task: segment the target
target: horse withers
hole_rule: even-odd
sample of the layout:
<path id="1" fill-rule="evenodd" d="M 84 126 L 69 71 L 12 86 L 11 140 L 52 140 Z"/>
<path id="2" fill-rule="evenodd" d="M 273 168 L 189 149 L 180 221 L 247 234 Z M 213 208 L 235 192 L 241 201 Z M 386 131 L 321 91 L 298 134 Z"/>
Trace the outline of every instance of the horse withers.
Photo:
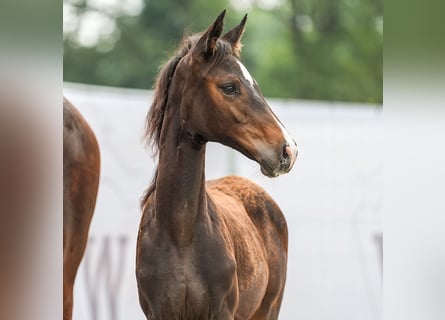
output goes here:
<path id="1" fill-rule="evenodd" d="M 297 156 L 296 144 L 263 97 L 257 83 L 240 61 L 240 39 L 244 31 L 247 16 L 234 28 L 222 36 L 224 10 L 205 32 L 185 38 L 175 54 L 162 68 L 156 83 L 154 100 L 147 117 L 147 139 L 152 143 L 159 158 L 156 174 L 142 201 L 143 214 L 140 224 L 137 245 L 136 270 L 140 304 L 148 319 L 277 319 L 283 294 L 286 276 L 288 233 L 285 219 L 277 204 L 262 188 L 247 179 L 231 176 L 205 183 L 204 165 L 206 142 L 218 142 L 235 149 L 260 164 L 262 173 L 271 178 L 290 171 Z"/>
<path id="2" fill-rule="evenodd" d="M 100 163 L 99 147 L 93 131 L 80 113 L 68 100 L 64 98 L 63 105 L 63 219 L 63 296 L 64 303 L 63 314 L 63 320 L 70 320 L 72 316 L 73 296 L 73 290 L 76 274 L 87 244 L 89 227 L 94 211 L 99 181 Z"/>

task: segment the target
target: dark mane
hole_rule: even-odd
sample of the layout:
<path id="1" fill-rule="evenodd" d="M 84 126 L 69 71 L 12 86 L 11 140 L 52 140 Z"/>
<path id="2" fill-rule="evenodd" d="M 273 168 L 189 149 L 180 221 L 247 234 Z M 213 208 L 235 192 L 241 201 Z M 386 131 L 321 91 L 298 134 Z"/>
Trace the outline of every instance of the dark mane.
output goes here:
<path id="1" fill-rule="evenodd" d="M 144 137 L 147 145 L 151 146 L 155 157 L 158 155 L 161 132 L 165 113 L 168 103 L 169 88 L 176 68 L 179 62 L 190 50 L 194 48 L 200 38 L 201 34 L 196 34 L 191 36 L 186 37 L 176 51 L 175 55 L 166 62 L 161 68 L 154 87 L 154 99 L 151 105 L 150 110 L 146 116 L 145 133 Z M 209 70 L 221 61 L 226 54 L 232 54 L 232 48 L 230 44 L 223 40 L 219 39 L 217 43 L 217 49 L 213 55 L 207 62 Z M 156 187 L 157 169 L 151 184 L 144 193 L 141 199 L 141 207 L 143 208 L 149 197 Z M 237 47 L 233 54 L 238 57 L 239 52 Z"/>
<path id="2" fill-rule="evenodd" d="M 145 138 L 147 145 L 151 145 L 155 155 L 157 156 L 162 125 L 167 104 L 169 89 L 174 72 L 180 60 L 187 54 L 192 44 L 186 39 L 177 50 L 174 56 L 167 61 L 161 68 L 156 80 L 154 87 L 154 98 L 149 111 L 146 117 L 145 132 Z"/>
<path id="3" fill-rule="evenodd" d="M 191 36 L 186 37 L 176 51 L 175 55 L 166 62 L 161 68 L 154 87 L 154 99 L 151 105 L 151 107 L 146 117 L 145 140 L 147 145 L 151 146 L 155 156 L 158 154 L 161 131 L 165 112 L 168 104 L 169 87 L 178 63 L 196 44 L 200 38 L 200 34 L 196 34 Z M 217 49 L 214 54 L 207 62 L 209 66 L 208 71 L 216 64 L 221 61 L 226 54 L 232 54 L 232 49 L 230 44 L 220 39 L 219 38 L 217 45 Z"/>

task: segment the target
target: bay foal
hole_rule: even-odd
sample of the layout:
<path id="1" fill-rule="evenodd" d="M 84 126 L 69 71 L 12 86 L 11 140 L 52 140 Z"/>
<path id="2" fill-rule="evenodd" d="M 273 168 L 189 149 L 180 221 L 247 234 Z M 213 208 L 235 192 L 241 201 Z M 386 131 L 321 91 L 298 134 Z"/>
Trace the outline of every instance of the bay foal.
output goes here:
<path id="1" fill-rule="evenodd" d="M 207 141 L 218 142 L 233 148 L 259 163 L 263 174 L 271 178 L 290 171 L 297 156 L 296 145 L 263 97 L 257 84 L 239 60 L 240 42 L 247 16 L 243 18 L 240 24 L 222 36 L 224 10 L 204 33 L 186 38 L 175 55 L 163 67 L 157 80 L 154 100 L 147 118 L 147 137 L 159 153 L 158 169 L 152 184 L 148 189 L 142 202 L 143 212 L 138 237 L 136 267 L 140 304 L 147 318 L 167 320 L 180 319 L 277 319 L 285 285 L 287 256 L 287 226 L 279 207 L 265 191 L 247 179 L 232 176 L 206 183 L 204 173 L 205 150 Z"/>

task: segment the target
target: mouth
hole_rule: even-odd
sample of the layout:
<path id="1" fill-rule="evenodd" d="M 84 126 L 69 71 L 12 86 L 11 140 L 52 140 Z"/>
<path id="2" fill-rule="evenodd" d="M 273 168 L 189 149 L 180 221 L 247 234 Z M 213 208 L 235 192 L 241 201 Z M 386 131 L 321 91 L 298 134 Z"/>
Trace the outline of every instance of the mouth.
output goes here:
<path id="1" fill-rule="evenodd" d="M 268 176 L 266 177 L 273 178 L 278 176 L 281 174 L 278 169 L 278 171 L 273 169 L 267 162 L 263 161 L 262 161 L 260 165 L 260 169 L 263 175 Z"/>

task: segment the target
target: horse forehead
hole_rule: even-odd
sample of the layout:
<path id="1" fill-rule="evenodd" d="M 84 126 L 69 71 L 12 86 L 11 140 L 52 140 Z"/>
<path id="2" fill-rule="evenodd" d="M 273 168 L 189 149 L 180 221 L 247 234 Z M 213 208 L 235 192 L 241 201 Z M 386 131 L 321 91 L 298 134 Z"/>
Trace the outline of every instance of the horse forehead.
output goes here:
<path id="1" fill-rule="evenodd" d="M 237 59 L 236 60 L 236 61 L 241 71 L 243 76 L 247 82 L 251 85 L 249 86 L 254 87 L 254 82 L 253 78 L 250 74 L 246 67 Z"/>

